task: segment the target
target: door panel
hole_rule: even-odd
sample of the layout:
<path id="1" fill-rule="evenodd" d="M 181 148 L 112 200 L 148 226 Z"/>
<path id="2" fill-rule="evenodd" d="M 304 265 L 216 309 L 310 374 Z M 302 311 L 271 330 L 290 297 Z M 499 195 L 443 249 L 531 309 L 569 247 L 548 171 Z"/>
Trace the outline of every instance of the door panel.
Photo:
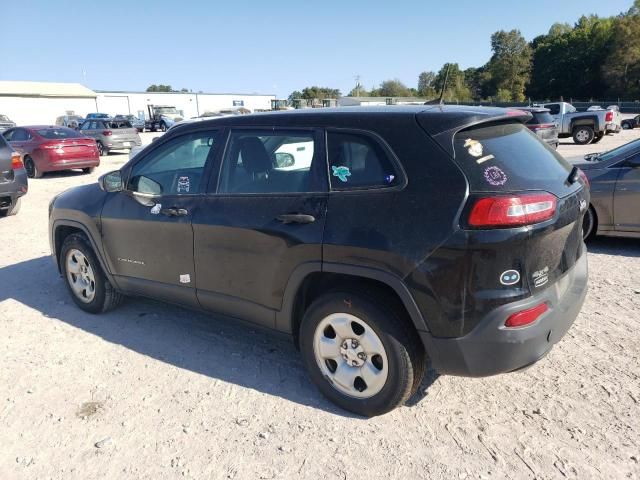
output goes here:
<path id="1" fill-rule="evenodd" d="M 326 165 L 321 133 L 313 130 L 298 131 L 258 130 L 231 130 L 216 195 L 206 196 L 193 218 L 195 253 L 196 286 L 198 299 L 203 308 L 248 320 L 271 328 L 275 328 L 275 311 L 282 309 L 282 298 L 289 278 L 295 268 L 306 262 L 321 262 L 327 198 Z"/>
<path id="2" fill-rule="evenodd" d="M 120 288 L 128 292 L 150 296 L 195 307 L 199 306 L 195 293 L 195 272 L 193 262 L 193 231 L 191 223 L 205 189 L 205 172 L 215 159 L 219 135 L 218 131 L 203 131 L 170 138 L 165 142 L 159 141 L 157 146 L 135 162 L 129 175 L 126 191 L 111 194 L 107 199 L 103 208 L 101 221 L 104 246 L 110 267 Z"/>
<path id="3" fill-rule="evenodd" d="M 640 231 L 640 165 L 633 167 L 625 167 L 621 168 L 616 184 L 614 196 L 614 215 L 615 229 L 618 231 L 629 231 L 636 232 Z"/>

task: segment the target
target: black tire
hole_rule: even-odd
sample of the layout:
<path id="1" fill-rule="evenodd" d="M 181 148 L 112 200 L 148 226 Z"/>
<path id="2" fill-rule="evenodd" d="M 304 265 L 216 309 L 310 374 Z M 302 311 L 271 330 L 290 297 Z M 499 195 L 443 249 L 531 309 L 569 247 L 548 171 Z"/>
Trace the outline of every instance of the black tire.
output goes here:
<path id="1" fill-rule="evenodd" d="M 108 155 L 108 151 L 100 141 L 97 142 L 98 153 L 99 151 L 99 156 L 103 156 Z"/>
<path id="2" fill-rule="evenodd" d="M 166 132 L 167 130 L 166 124 L 163 122 L 161 122 L 160 127 L 160 131 L 162 132 Z"/>
<path id="3" fill-rule="evenodd" d="M 43 174 L 37 167 L 33 159 L 29 156 L 24 157 L 24 164 L 25 168 L 28 178 L 41 178 Z"/>
<path id="4" fill-rule="evenodd" d="M 0 210 L 0 217 L 12 216 L 17 214 L 21 208 L 22 198 L 18 198 L 9 208 Z"/>
<path id="5" fill-rule="evenodd" d="M 592 206 L 589 206 L 583 218 L 582 230 L 583 234 L 583 240 L 586 241 L 595 237 L 597 229 L 597 218 L 594 210 Z"/>
<path id="6" fill-rule="evenodd" d="M 622 123 L 622 129 L 627 130 L 631 129 L 631 125 L 630 124 L 625 122 L 626 123 Z"/>
<path id="7" fill-rule="evenodd" d="M 300 327 L 299 337 L 302 359 L 313 382 L 328 399 L 343 409 L 367 417 L 384 414 L 405 403 L 421 384 L 426 364 L 426 356 L 415 331 L 404 313 L 395 308 L 396 303 L 382 292 L 354 291 L 343 290 L 326 293 L 316 299 L 306 311 Z M 319 367 L 314 350 L 314 336 L 318 326 L 325 318 L 334 313 L 346 313 L 356 316 L 367 324 L 375 333 L 383 344 L 388 364 L 388 375 L 384 385 L 379 392 L 368 398 L 357 398 L 346 394 L 335 388 Z"/>
<path id="8" fill-rule="evenodd" d="M 592 143 L 593 144 L 600 142 L 603 139 L 604 135 L 603 133 L 600 133 L 595 135 L 593 140 Z"/>
<path id="9" fill-rule="evenodd" d="M 90 174 L 94 172 L 95 171 L 95 167 L 87 167 L 82 169 L 83 173 L 88 174 Z"/>
<path id="10" fill-rule="evenodd" d="M 595 132 L 591 126 L 584 125 L 582 126 L 578 126 L 574 128 L 572 134 L 574 142 L 579 145 L 585 145 L 590 143 L 594 140 Z"/>
<path id="11" fill-rule="evenodd" d="M 82 234 L 71 234 L 65 238 L 60 252 L 59 263 L 61 272 L 68 290 L 74 302 L 78 307 L 87 312 L 95 314 L 106 312 L 118 306 L 123 301 L 123 296 L 115 290 L 106 277 L 94 252 L 87 238 Z M 88 303 L 83 302 L 77 297 L 69 283 L 67 272 L 66 261 L 68 252 L 73 249 L 79 250 L 88 260 L 95 277 L 95 293 L 92 301 Z"/>

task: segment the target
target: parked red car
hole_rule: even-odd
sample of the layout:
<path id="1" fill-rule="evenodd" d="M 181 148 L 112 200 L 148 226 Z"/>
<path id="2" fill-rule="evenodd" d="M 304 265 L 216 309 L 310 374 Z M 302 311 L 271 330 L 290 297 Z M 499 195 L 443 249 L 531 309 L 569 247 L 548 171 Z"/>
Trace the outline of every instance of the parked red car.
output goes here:
<path id="1" fill-rule="evenodd" d="M 9 129 L 1 134 L 9 142 L 12 147 L 22 155 L 26 171 L 29 178 L 40 178 L 44 172 L 74 169 L 81 169 L 86 173 L 90 173 L 99 165 L 100 160 L 95 140 L 84 136 L 72 129 L 59 126 L 26 126 Z"/>

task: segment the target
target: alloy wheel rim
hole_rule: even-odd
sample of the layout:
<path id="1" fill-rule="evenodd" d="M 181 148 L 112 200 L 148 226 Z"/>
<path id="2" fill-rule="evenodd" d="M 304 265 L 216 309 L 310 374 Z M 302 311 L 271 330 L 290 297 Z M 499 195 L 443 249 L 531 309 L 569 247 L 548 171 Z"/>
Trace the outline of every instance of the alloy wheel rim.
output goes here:
<path id="1" fill-rule="evenodd" d="M 361 319 L 353 315 L 344 313 L 335 313 L 324 318 L 315 329 L 313 346 L 315 359 L 323 375 L 336 390 L 345 395 L 362 399 L 369 398 L 380 392 L 386 383 L 388 376 L 388 358 L 383 344 L 379 337 L 369 325 Z"/>
<path id="2" fill-rule="evenodd" d="M 80 251 L 76 249 L 72 249 L 67 253 L 66 260 L 66 270 L 68 282 L 75 296 L 84 303 L 89 303 L 95 298 L 95 275 L 90 263 L 86 256 Z"/>

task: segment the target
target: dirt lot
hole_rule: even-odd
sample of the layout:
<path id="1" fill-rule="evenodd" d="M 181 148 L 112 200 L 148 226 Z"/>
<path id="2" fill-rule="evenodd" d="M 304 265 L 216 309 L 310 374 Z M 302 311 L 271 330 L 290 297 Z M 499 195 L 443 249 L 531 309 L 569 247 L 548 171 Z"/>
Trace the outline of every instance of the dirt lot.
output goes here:
<path id="1" fill-rule="evenodd" d="M 87 315 L 74 306 L 49 256 L 47 233 L 47 204 L 54 195 L 68 187 L 94 181 L 98 175 L 124 164 L 127 155 L 109 155 L 95 174 L 66 173 L 33 180 L 19 216 L 0 219 L 0 235 L 3 247 L 0 264 L 0 479 L 182 478 L 241 479 L 514 478 L 640 478 L 640 343 L 638 332 L 640 305 L 640 240 L 599 239 L 589 244 L 591 287 L 582 312 L 564 340 L 543 360 L 525 372 L 483 379 L 440 377 L 431 372 L 410 405 L 370 421 L 345 414 L 323 399 L 308 380 L 293 345 L 282 339 L 220 319 L 145 300 L 131 299 L 114 312 L 100 316 Z M 569 139 L 560 151 L 568 157 L 605 149 L 639 136 L 636 132 L 624 132 L 593 147 L 576 147 Z"/>

